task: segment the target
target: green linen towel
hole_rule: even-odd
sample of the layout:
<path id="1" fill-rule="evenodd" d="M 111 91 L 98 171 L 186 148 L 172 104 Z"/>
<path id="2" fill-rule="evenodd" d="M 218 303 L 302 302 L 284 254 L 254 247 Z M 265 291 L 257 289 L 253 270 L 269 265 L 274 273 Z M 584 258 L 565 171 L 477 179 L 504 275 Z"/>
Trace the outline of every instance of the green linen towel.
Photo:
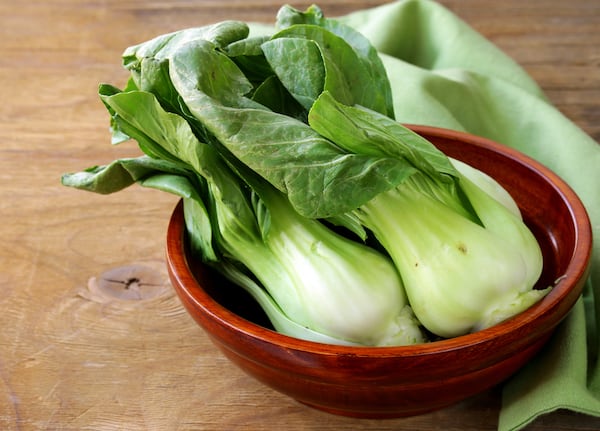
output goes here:
<path id="1" fill-rule="evenodd" d="M 591 272 L 584 295 L 545 348 L 533 361 L 505 384 L 498 427 L 500 431 L 519 430 L 542 414 L 563 408 L 600 417 L 600 364 L 597 359 L 598 337 L 596 319 L 600 312 L 600 298 L 595 304 L 594 297 L 600 286 L 600 146 L 549 103 L 542 91 L 519 65 L 445 7 L 431 0 L 402 0 L 381 6 L 352 13 L 338 18 L 364 34 L 380 52 L 392 84 L 397 120 L 404 123 L 423 124 L 460 130 L 483 136 L 519 150 L 543 163 L 557 173 L 577 192 L 590 214 L 595 239 Z M 253 32 L 269 32 L 268 27 L 255 26 Z"/>

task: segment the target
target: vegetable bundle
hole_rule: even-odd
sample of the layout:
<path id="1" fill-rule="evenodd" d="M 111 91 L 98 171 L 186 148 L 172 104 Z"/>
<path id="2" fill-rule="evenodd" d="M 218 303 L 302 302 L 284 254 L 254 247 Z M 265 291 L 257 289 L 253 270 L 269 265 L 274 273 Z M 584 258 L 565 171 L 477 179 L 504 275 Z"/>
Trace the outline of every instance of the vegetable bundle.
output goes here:
<path id="1" fill-rule="evenodd" d="M 183 200 L 185 222 L 193 252 L 250 293 L 262 307 L 278 332 L 325 343 L 380 346 L 414 344 L 441 337 L 452 337 L 489 327 L 529 307 L 549 291 L 533 289 L 543 267 L 539 244 L 523 222 L 516 204 L 504 189 L 486 174 L 444 155 L 430 143 L 394 120 L 391 86 L 377 52 L 363 35 L 335 20 L 326 18 L 316 5 L 303 12 L 284 5 L 277 14 L 277 32 L 270 36 L 250 36 L 247 23 L 232 21 L 170 33 L 126 49 L 122 61 L 131 76 L 124 90 L 105 84 L 99 87 L 100 97 L 111 116 L 113 144 L 135 139 L 144 154 L 62 176 L 63 185 L 100 193 L 112 193 L 136 183 L 179 195 Z"/>

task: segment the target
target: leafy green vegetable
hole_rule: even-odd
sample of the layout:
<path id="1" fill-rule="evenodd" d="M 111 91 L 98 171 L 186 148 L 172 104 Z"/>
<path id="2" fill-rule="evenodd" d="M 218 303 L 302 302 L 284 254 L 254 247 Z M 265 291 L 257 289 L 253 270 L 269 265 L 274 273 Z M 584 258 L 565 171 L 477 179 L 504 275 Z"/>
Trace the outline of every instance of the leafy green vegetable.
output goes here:
<path id="1" fill-rule="evenodd" d="M 541 274 L 542 256 L 538 243 L 522 221 L 500 203 L 465 178 L 461 178 L 461 184 L 482 223 L 478 224 L 427 193 L 432 186 L 426 177 L 415 175 L 393 190 L 383 193 L 357 210 L 359 219 L 378 239 L 389 253 L 401 274 L 410 303 L 420 322 L 430 331 L 441 337 L 453 337 L 489 327 L 526 309 L 545 295 L 549 290 L 531 289 Z"/>
<path id="2" fill-rule="evenodd" d="M 520 217 L 517 205 L 498 183 L 473 167 L 449 158 L 429 142 L 394 120 L 391 89 L 380 56 L 365 37 L 342 23 L 326 18 L 315 5 L 302 12 L 285 5 L 277 15 L 277 32 L 269 37 L 249 37 L 246 23 L 232 21 L 166 34 L 124 50 L 123 64 L 131 76 L 123 90 L 105 83 L 98 88 L 100 97 L 110 116 L 113 144 L 135 139 L 144 156 L 121 160 L 63 176 L 63 184 L 89 191 L 110 194 L 136 183 L 180 196 L 183 200 L 185 221 L 193 252 L 252 295 L 279 332 L 320 342 L 360 345 L 393 345 L 426 342 L 428 332 L 440 337 L 452 337 L 493 325 L 527 308 L 548 291 L 532 289 L 541 271 L 542 260 L 539 245 Z"/>
<path id="3" fill-rule="evenodd" d="M 296 209 L 305 216 L 319 218 L 332 216 L 348 211 L 399 183 L 409 175 L 406 164 L 394 158 L 384 158 L 346 152 L 320 135 L 307 124 L 295 118 L 266 109 L 248 107 L 248 99 L 241 96 L 248 87 L 235 92 L 236 96 L 230 96 L 240 80 L 236 80 L 224 90 L 218 101 L 208 93 L 212 92 L 217 96 L 214 83 L 196 74 L 200 64 L 213 69 L 213 62 L 230 62 L 218 54 L 203 52 L 208 46 L 193 48 L 189 45 L 186 50 L 179 51 L 170 68 L 171 79 L 190 112 L 215 138 L 221 145 L 270 181 L 280 190 L 286 192 Z M 236 97 L 238 102 L 231 102 Z"/>
<path id="4" fill-rule="evenodd" d="M 63 184 L 93 191 L 115 192 L 136 182 L 185 197 L 186 226 L 195 240 L 196 250 L 224 274 L 242 285 L 266 308 L 274 324 L 304 338 L 366 345 L 409 344 L 425 340 L 407 303 L 401 281 L 391 261 L 370 247 L 339 235 L 318 221 L 300 216 L 281 193 L 243 166 L 230 167 L 213 146 L 199 142 L 186 121 L 180 116 L 164 111 L 152 94 L 137 90 L 103 97 L 104 103 L 111 108 L 119 125 L 139 137 L 143 127 L 145 148 L 159 148 L 178 162 L 145 158 L 118 160 L 105 167 L 65 176 Z M 191 186 L 196 174 L 204 180 L 196 187 Z"/>

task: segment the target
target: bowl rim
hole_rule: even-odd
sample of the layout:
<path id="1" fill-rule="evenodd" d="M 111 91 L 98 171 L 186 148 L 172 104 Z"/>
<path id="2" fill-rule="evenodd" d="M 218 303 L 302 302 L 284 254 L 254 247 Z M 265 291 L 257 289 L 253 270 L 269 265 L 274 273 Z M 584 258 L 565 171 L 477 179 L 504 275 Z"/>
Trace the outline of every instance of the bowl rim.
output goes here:
<path id="1" fill-rule="evenodd" d="M 185 231 L 183 218 L 182 199 L 178 202 L 171 216 L 167 231 L 166 256 L 169 273 L 175 280 L 174 287 L 197 307 L 202 309 L 222 326 L 261 342 L 276 345 L 283 348 L 310 353 L 330 355 L 346 354 L 358 357 L 408 357 L 425 355 L 435 353 L 445 353 L 467 348 L 477 348 L 478 345 L 502 338 L 516 331 L 527 337 L 530 324 L 537 319 L 542 319 L 545 327 L 551 322 L 550 318 L 553 312 L 561 309 L 561 302 L 564 297 L 576 294 L 553 327 L 566 316 L 581 294 L 583 281 L 589 274 L 589 264 L 592 251 L 592 233 L 590 220 L 584 205 L 571 187 L 548 167 L 519 151 L 486 138 L 460 131 L 430 126 L 407 124 L 406 126 L 418 133 L 440 138 L 464 141 L 472 145 L 498 152 L 544 177 L 567 204 L 569 211 L 569 221 L 573 223 L 575 238 L 575 248 L 564 275 L 555 284 L 550 292 L 542 299 L 525 311 L 489 328 L 452 338 L 412 345 L 398 346 L 348 346 L 323 343 L 300 339 L 277 332 L 241 317 L 220 304 L 203 289 L 191 272 L 184 250 L 184 237 Z M 572 292 L 579 285 L 578 291 Z"/>

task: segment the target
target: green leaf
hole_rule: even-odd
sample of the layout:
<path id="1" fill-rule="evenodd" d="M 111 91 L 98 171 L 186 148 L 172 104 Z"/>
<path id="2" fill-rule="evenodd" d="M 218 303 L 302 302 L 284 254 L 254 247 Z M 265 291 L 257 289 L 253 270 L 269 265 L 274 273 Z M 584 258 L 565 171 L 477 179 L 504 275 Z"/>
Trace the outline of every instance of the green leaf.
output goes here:
<path id="1" fill-rule="evenodd" d="M 182 46 L 192 41 L 200 40 L 209 42 L 215 46 L 220 48 L 224 48 L 228 45 L 236 41 L 246 38 L 249 33 L 249 29 L 246 23 L 238 21 L 225 21 L 214 24 L 205 26 L 186 29 L 158 36 L 148 41 L 127 48 L 122 55 L 122 59 L 124 67 L 135 75 L 139 70 L 141 61 L 146 58 L 153 58 L 159 60 L 167 59 Z"/>
<path id="2" fill-rule="evenodd" d="M 165 172 L 178 175 L 187 175 L 190 173 L 177 165 L 165 160 L 159 160 L 144 156 L 136 158 L 127 158 L 116 160 L 107 165 L 99 166 L 94 166 L 80 172 L 70 173 L 64 174 L 61 179 L 63 185 L 79 189 L 102 194 L 109 194 L 122 190 L 139 181 L 144 180 L 158 172 Z"/>
<path id="3" fill-rule="evenodd" d="M 183 209 L 185 223 L 190 242 L 190 246 L 195 255 L 199 256 L 204 262 L 211 263 L 219 262 L 222 258 L 214 247 L 213 240 L 213 231 L 210 216 L 203 198 L 199 193 L 199 188 L 196 181 L 192 182 L 193 175 L 188 176 L 176 175 L 168 173 L 159 173 L 139 181 L 140 186 L 155 189 L 176 195 L 183 199 Z"/>
<path id="4" fill-rule="evenodd" d="M 294 118 L 267 110 L 265 107 L 242 96 L 247 88 L 242 74 L 226 56 L 216 52 L 208 43 L 195 42 L 184 46 L 173 55 L 170 65 L 171 80 L 190 112 L 214 137 L 218 143 L 280 190 L 286 193 L 297 211 L 308 217 L 328 217 L 346 212 L 359 206 L 379 193 L 393 187 L 413 173 L 412 167 L 391 158 L 349 154 L 318 134 L 306 124 Z M 215 70 L 222 70 L 232 75 L 233 79 L 214 82 L 210 77 Z"/>
<path id="5" fill-rule="evenodd" d="M 232 60 L 226 55 L 216 50 L 213 44 L 204 40 L 197 40 L 181 46 L 170 58 L 169 71 L 172 83 L 188 106 L 190 97 L 201 95 L 205 98 L 213 99 L 207 101 L 212 103 L 217 102 L 223 105 L 233 107 L 248 107 L 264 109 L 264 107 L 252 101 L 248 96 L 254 88 L 252 84 Z"/>
<path id="6" fill-rule="evenodd" d="M 271 67 L 283 85 L 298 102 L 307 110 L 311 107 L 315 100 L 325 87 L 326 74 L 324 60 L 318 45 L 314 41 L 297 38 L 280 38 L 265 42 L 262 46 L 265 56 Z"/>
<path id="7" fill-rule="evenodd" d="M 347 151 L 356 153 L 389 157 L 393 157 L 405 160 L 420 171 L 443 182 L 449 182 L 449 176 L 457 177 L 458 173 L 445 154 L 424 138 L 391 118 L 360 107 L 347 106 L 334 98 L 329 92 L 324 92 L 315 103 L 309 114 L 309 125 L 319 133 Z"/>
<path id="8" fill-rule="evenodd" d="M 171 112 L 181 112 L 180 106 L 181 102 L 179 95 L 172 84 L 169 75 L 169 64 L 167 60 L 158 60 L 154 58 L 144 58 L 140 63 L 140 71 L 138 83 L 139 90 L 154 94 L 164 108 Z"/>
<path id="9" fill-rule="evenodd" d="M 224 49 L 224 53 L 233 60 L 248 79 L 250 81 L 258 85 L 274 73 L 265 58 L 261 46 L 270 37 L 262 36 L 243 39 L 235 42 L 229 45 Z"/>
<path id="10" fill-rule="evenodd" d="M 126 93 L 119 93 L 103 97 L 103 101 L 111 108 L 116 115 L 115 119 L 123 130 L 139 142 L 141 146 L 147 150 L 149 148 L 152 156 L 176 162 L 181 161 L 197 169 L 199 160 L 203 157 L 202 153 L 206 151 L 207 145 L 200 142 L 193 132 L 189 123 L 180 115 L 165 111 L 153 94 L 142 91 L 133 91 Z"/>
<path id="11" fill-rule="evenodd" d="M 252 99 L 257 102 L 275 112 L 289 116 L 300 120 L 306 123 L 308 113 L 288 91 L 282 84 L 276 76 L 270 76 L 257 87 L 253 94 Z"/>
<path id="12" fill-rule="evenodd" d="M 322 10 L 316 5 L 311 5 L 303 12 L 288 5 L 284 5 L 279 9 L 276 19 L 276 27 L 279 29 L 284 29 L 296 24 L 313 24 L 322 26 L 326 25 L 328 20 L 324 16 Z"/>
<path id="13" fill-rule="evenodd" d="M 116 114 L 113 109 L 102 100 L 102 95 L 109 96 L 121 92 L 121 90 L 114 86 L 109 84 L 100 84 L 98 90 L 99 94 L 101 95 L 101 99 L 105 107 L 108 111 L 110 116 L 111 144 L 116 145 L 120 144 L 127 141 L 132 138 L 122 130 L 121 130 L 119 125 L 115 118 Z"/>
<path id="14" fill-rule="evenodd" d="M 247 109 L 229 109 L 216 104 L 196 103 L 201 97 L 186 101 L 190 109 L 232 154 L 287 195 L 297 211 L 305 216 L 317 218 L 337 215 L 356 208 L 382 191 L 392 188 L 414 172 L 411 166 L 394 158 L 347 153 L 317 133 L 306 124 L 292 118 L 268 111 Z"/>
<path id="15" fill-rule="evenodd" d="M 301 102 L 308 110 L 322 90 L 331 91 L 337 99 L 348 105 L 360 104 L 378 111 L 387 112 L 386 100 L 381 90 L 365 65 L 352 48 L 341 38 L 321 27 L 310 25 L 297 25 L 286 29 L 274 35 L 272 41 L 263 44 L 263 50 L 267 59 L 285 86 L 294 94 L 293 88 L 309 88 L 319 86 L 317 90 L 312 92 L 310 102 Z M 302 60 L 303 51 L 307 52 L 306 57 Z M 303 67 L 295 67 L 297 62 Z"/>
<path id="16" fill-rule="evenodd" d="M 392 91 L 385 67 L 377 51 L 366 37 L 351 27 L 335 19 L 325 17 L 318 6 L 313 5 L 303 12 L 288 6 L 283 6 L 280 10 L 277 17 L 277 27 L 282 30 L 272 37 L 304 37 L 316 41 L 327 57 L 331 58 L 334 64 L 339 65 L 342 74 L 350 76 L 355 99 L 350 105 L 358 104 L 379 112 L 394 119 Z M 334 93 L 338 100 L 344 101 L 330 85 L 326 89 Z M 353 55 L 348 55 L 348 48 L 354 51 Z M 359 81 L 358 87 L 352 81 Z M 321 26 L 321 31 L 315 28 Z"/>
<path id="17" fill-rule="evenodd" d="M 121 99 L 125 97 L 136 97 L 137 90 L 125 93 L 109 85 L 101 85 L 99 89 L 100 98 L 110 114 L 111 118 L 112 140 L 113 144 L 119 143 L 129 139 L 136 139 L 140 148 L 146 155 L 156 159 L 165 159 L 173 162 L 177 162 L 177 158 L 172 155 L 161 147 L 139 127 L 133 125 L 120 116 L 118 112 L 117 106 L 114 102 L 115 98 Z"/>

